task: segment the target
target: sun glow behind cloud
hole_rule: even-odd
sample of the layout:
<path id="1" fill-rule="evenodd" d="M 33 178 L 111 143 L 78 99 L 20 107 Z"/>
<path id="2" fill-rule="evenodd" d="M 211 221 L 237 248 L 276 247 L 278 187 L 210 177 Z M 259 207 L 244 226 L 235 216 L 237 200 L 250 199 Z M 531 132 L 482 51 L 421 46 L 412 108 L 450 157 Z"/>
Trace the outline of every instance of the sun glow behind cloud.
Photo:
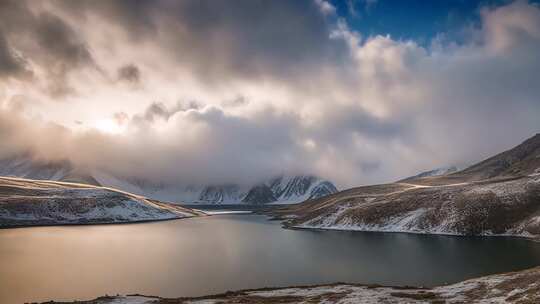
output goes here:
<path id="1" fill-rule="evenodd" d="M 112 134 L 119 134 L 125 131 L 125 127 L 124 127 L 120 125 L 115 121 L 111 119 L 103 119 L 98 121 L 94 124 L 94 125 L 96 129 L 105 133 Z"/>
<path id="2" fill-rule="evenodd" d="M 222 2 L 197 0 L 193 1 L 104 2 L 86 1 L 2 1 L 0 9 L 0 100 L 2 104 L 0 127 L 2 154 L 15 148 L 37 150 L 43 158 L 63 156 L 86 165 L 99 165 L 126 175 L 147 175 L 155 180 L 174 179 L 220 182 L 261 179 L 284 170 L 321 175 L 345 186 L 394 180 L 422 170 L 449 164 L 469 163 L 515 144 L 540 129 L 540 89 L 533 80 L 540 78 L 540 68 L 537 56 L 540 46 L 540 8 L 523 0 L 482 8 L 479 26 L 462 25 L 468 39 L 458 44 L 446 39 L 443 32 L 428 46 L 409 40 L 396 40 L 387 35 L 368 36 L 343 20 L 329 1 L 264 1 L 257 5 L 252 1 L 238 1 L 234 10 Z M 55 140 L 54 150 L 45 142 L 33 138 Z"/>

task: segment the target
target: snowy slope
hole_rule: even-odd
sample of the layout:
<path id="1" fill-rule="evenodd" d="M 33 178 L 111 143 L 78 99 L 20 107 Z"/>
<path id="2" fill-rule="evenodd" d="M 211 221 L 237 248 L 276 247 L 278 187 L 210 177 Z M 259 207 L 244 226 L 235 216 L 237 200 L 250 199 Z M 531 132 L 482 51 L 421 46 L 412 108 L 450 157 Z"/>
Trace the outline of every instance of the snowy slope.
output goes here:
<path id="1" fill-rule="evenodd" d="M 78 184 L 41 181 L 15 178 L 9 178 L 1 177 L 0 182 L 0 227 L 65 224 L 116 223 L 171 219 L 182 218 L 202 215 L 202 213 L 175 205 L 152 200 L 139 196 L 106 188 Z"/>
<path id="2" fill-rule="evenodd" d="M 315 199 L 323 197 L 333 193 L 337 192 L 337 188 L 330 182 L 314 176 L 294 176 L 290 177 L 282 176 L 273 179 L 266 184 L 271 190 L 276 199 L 275 203 L 288 203 L 301 202 L 310 199 Z"/>
<path id="3" fill-rule="evenodd" d="M 394 232 L 465 235 L 507 235 L 540 238 L 540 135 L 536 135 L 520 145 L 461 171 L 445 175 L 435 176 L 421 176 L 404 180 L 396 183 L 360 187 L 347 190 L 316 200 L 274 211 L 276 217 L 287 220 L 286 225 L 301 228 Z"/>
<path id="4" fill-rule="evenodd" d="M 345 199 L 340 203 L 327 207 L 324 213 L 313 216 L 305 216 L 297 220 L 295 226 L 301 228 L 318 228 L 344 230 L 423 233 L 459 235 L 511 235 L 529 237 L 540 237 L 540 178 L 525 177 L 519 179 L 483 184 L 468 184 L 452 186 L 427 186 L 411 187 L 401 192 L 384 195 L 357 197 L 354 203 Z"/>
<path id="5" fill-rule="evenodd" d="M 204 203 L 217 203 L 222 204 L 233 203 L 237 203 L 241 201 L 246 194 L 246 190 L 239 185 L 231 184 L 232 185 L 212 186 L 206 186 L 202 188 L 198 197 L 197 201 Z"/>

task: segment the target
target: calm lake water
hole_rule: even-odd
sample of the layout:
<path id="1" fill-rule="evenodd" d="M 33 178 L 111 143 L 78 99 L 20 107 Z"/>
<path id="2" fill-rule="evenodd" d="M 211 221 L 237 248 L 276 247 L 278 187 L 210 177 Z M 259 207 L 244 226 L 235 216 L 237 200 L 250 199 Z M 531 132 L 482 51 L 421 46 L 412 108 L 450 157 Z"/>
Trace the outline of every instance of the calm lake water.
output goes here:
<path id="1" fill-rule="evenodd" d="M 138 293 L 171 297 L 204 295 L 238 289 L 337 282 L 376 283 L 394 285 L 434 285 L 454 282 L 482 275 L 522 269 L 540 264 L 540 244 L 523 240 L 507 238 L 466 238 L 401 234 L 292 230 L 282 229 L 279 223 L 268 221 L 263 216 L 243 214 L 140 224 L 116 225 L 43 227 L 0 230 L 0 304 L 34 301 L 87 299 L 106 294 L 121 294 Z"/>

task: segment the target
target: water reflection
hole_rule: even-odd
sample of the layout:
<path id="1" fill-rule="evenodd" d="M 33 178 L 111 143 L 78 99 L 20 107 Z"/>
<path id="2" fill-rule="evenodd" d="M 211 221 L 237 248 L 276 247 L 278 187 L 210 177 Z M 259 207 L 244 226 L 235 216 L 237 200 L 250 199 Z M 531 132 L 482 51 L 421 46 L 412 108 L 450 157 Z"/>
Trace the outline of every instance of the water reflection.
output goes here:
<path id="1" fill-rule="evenodd" d="M 252 215 L 221 215 L 207 218 L 129 225 L 50 227 L 0 230 L 0 303 L 32 301 L 86 299 L 105 294 L 143 293 L 168 297 L 201 295 L 235 289 L 322 283 L 340 281 L 402 285 L 433 285 L 454 282 L 480 275 L 522 269 L 540 264 L 540 244 L 518 239 L 502 238 L 463 238 L 401 234 L 361 233 L 326 231 L 285 230 L 280 228 L 279 223 L 267 221 L 264 217 Z"/>

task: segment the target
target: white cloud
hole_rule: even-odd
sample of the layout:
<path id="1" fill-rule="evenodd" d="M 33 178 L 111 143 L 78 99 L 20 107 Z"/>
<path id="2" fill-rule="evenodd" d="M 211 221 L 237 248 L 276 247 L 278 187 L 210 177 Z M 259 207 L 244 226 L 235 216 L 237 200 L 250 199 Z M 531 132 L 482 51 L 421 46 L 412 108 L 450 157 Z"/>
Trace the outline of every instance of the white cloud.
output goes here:
<path id="1" fill-rule="evenodd" d="M 345 186 L 395 180 L 421 170 L 448 164 L 471 163 L 515 144 L 540 130 L 540 87 L 535 83 L 540 77 L 540 8 L 523 1 L 482 10 L 480 27 L 475 28 L 471 39 L 460 45 L 445 42 L 426 48 L 412 41 L 395 40 L 387 36 L 366 37 L 351 29 L 343 19 L 330 20 L 320 13 L 325 1 L 288 2 L 268 5 L 253 25 L 246 14 L 255 8 L 247 0 L 232 11 L 223 8 L 217 17 L 211 6 L 191 7 L 187 1 L 175 8 L 190 18 L 177 20 L 167 2 L 123 16 L 112 4 L 95 5 L 92 1 L 76 9 L 46 5 L 32 8 L 50 10 L 62 19 L 88 48 L 91 58 L 101 71 L 86 67 L 74 69 L 65 75 L 75 93 L 56 100 L 47 92 L 48 61 L 34 54 L 42 50 L 28 47 L 17 35 L 6 34 L 9 45 L 25 56 L 35 75 L 33 80 L 14 78 L 2 81 L 4 106 L 1 111 L 0 132 L 3 140 L 1 155 L 18 150 L 34 149 L 44 158 L 68 158 L 87 166 L 104 166 L 120 174 L 143 176 L 157 180 L 172 179 L 184 182 L 213 182 L 248 181 L 269 176 L 283 171 L 313 173 L 330 178 Z M 280 23 L 287 24 L 285 32 L 275 28 L 274 13 L 284 11 L 284 4 L 288 8 Z M 119 69 L 130 67 L 125 73 L 137 87 L 118 79 Z M 108 128 L 122 133 L 108 134 L 94 130 L 105 120 Z M 123 125 L 118 129 L 112 125 L 121 120 Z"/>
<path id="2" fill-rule="evenodd" d="M 318 6 L 321 12 L 325 15 L 333 15 L 336 13 L 336 9 L 330 2 L 323 0 L 314 0 L 314 1 Z"/>

